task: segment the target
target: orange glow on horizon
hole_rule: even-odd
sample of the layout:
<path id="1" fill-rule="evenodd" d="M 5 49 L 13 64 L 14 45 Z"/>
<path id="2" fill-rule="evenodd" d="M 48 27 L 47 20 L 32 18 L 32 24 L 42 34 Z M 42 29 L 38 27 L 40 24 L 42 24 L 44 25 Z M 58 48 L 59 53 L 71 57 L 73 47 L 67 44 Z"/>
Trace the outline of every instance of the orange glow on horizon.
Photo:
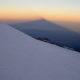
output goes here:
<path id="1" fill-rule="evenodd" d="M 80 17 L 79 12 L 77 16 L 77 14 L 65 13 L 67 12 L 63 13 L 59 12 L 54 12 L 50 13 L 52 12 L 41 11 L 37 13 L 36 13 L 29 11 L 28 12 L 24 10 L 21 11 L 21 10 L 16 11 L 18 10 L 6 10 L 6 8 L 3 12 L 3 9 L 0 13 L 0 19 L 3 20 L 12 20 L 10 19 L 15 20 L 31 20 L 43 18 L 53 21 L 67 21 L 78 22 L 76 21 L 80 22 Z"/>

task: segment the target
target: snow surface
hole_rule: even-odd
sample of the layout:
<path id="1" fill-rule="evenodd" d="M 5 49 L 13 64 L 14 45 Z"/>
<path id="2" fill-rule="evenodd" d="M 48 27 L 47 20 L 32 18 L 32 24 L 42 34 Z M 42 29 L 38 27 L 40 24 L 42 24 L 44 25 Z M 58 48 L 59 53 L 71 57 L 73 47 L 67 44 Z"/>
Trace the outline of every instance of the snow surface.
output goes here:
<path id="1" fill-rule="evenodd" d="M 0 80 L 80 80 L 80 54 L 77 52 L 62 48 L 55 45 L 50 44 L 36 40 L 25 34 L 15 29 L 8 25 L 1 22 L 0 23 Z"/>

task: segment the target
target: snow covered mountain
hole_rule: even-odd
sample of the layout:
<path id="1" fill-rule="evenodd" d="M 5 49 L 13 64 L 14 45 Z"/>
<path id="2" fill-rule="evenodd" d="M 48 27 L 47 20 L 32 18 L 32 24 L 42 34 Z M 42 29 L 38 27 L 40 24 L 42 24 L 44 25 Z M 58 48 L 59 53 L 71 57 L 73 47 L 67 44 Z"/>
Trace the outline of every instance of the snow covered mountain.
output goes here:
<path id="1" fill-rule="evenodd" d="M 80 34 L 79 34 L 75 32 L 70 30 L 58 25 L 58 24 L 53 23 L 49 21 L 42 19 L 40 20 L 31 21 L 27 22 L 18 24 L 12 25 L 13 27 L 31 36 L 35 38 L 41 37 L 42 38 L 47 38 L 52 42 L 54 42 L 60 45 L 69 47 L 75 49 L 73 50 L 77 50 L 80 51 Z"/>
<path id="2" fill-rule="evenodd" d="M 8 25 L 1 22 L 0 23 L 0 80 L 80 80 L 80 54 L 77 52 L 62 48 L 55 45 L 53 45 L 43 42 L 36 40 L 25 34 L 15 29 Z"/>

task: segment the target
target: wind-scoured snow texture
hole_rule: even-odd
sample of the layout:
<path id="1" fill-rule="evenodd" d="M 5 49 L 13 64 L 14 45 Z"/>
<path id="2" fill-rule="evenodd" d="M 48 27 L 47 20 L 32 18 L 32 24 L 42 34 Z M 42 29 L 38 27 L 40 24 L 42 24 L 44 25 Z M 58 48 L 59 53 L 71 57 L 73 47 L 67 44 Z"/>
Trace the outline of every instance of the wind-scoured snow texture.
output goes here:
<path id="1" fill-rule="evenodd" d="M 80 80 L 80 54 L 77 52 L 62 48 L 55 45 L 50 44 L 36 40 L 17 30 L 7 25 L 0 22 L 0 80 Z"/>

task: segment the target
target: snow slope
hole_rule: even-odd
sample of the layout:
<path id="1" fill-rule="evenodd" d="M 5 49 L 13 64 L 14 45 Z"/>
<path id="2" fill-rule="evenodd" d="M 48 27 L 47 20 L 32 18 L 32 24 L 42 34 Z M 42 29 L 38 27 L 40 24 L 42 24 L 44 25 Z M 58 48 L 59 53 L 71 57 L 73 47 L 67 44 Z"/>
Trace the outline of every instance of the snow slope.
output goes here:
<path id="1" fill-rule="evenodd" d="M 0 80 L 80 80 L 80 54 L 77 52 L 62 48 L 55 45 L 50 44 L 36 40 L 21 32 L 1 22 L 0 23 Z"/>

